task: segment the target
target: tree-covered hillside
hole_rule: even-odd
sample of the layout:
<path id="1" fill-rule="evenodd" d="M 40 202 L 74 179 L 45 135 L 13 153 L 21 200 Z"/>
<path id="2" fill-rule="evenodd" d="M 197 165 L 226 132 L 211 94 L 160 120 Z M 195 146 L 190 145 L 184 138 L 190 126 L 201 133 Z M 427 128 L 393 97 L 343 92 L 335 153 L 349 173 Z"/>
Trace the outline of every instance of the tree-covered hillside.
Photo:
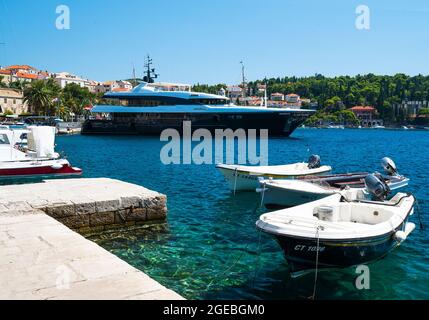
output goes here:
<path id="1" fill-rule="evenodd" d="M 389 122 L 403 121 L 405 119 L 399 119 L 397 114 L 396 117 L 392 106 L 405 100 L 414 101 L 418 101 L 429 100 L 429 76 L 417 75 L 419 76 L 408 76 L 404 74 L 397 74 L 393 76 L 385 76 L 370 74 L 365 75 L 349 76 L 327 77 L 318 74 L 310 77 L 295 77 L 273 78 L 254 81 L 248 83 L 249 92 L 258 92 L 257 89 L 258 84 L 266 83 L 268 94 L 275 92 L 285 93 L 283 94 L 294 93 L 298 94 L 303 98 L 311 99 L 311 101 L 318 104 L 320 110 L 325 114 L 331 114 L 358 105 L 367 105 L 374 106 L 378 111 L 381 118 Z M 216 92 L 221 85 L 212 86 L 198 85 L 193 89 L 208 92 Z"/>

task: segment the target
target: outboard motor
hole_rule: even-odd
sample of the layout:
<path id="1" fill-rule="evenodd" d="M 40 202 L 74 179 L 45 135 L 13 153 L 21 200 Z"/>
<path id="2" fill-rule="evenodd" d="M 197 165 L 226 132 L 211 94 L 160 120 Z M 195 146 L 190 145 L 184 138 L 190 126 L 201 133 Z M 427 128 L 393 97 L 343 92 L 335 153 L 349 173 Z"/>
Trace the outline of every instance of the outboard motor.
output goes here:
<path id="1" fill-rule="evenodd" d="M 390 192 L 391 191 L 388 185 L 374 174 L 370 174 L 365 177 L 365 185 L 368 192 L 373 196 L 373 200 L 378 201 L 382 201 L 386 199 Z"/>
<path id="2" fill-rule="evenodd" d="M 311 169 L 315 169 L 320 167 L 321 166 L 320 157 L 317 155 L 311 155 L 308 161 L 308 168 Z"/>
<path id="3" fill-rule="evenodd" d="M 381 164 L 387 174 L 392 176 L 397 175 L 398 171 L 397 170 L 396 164 L 393 161 L 393 160 L 387 157 L 386 157 L 381 160 Z"/>

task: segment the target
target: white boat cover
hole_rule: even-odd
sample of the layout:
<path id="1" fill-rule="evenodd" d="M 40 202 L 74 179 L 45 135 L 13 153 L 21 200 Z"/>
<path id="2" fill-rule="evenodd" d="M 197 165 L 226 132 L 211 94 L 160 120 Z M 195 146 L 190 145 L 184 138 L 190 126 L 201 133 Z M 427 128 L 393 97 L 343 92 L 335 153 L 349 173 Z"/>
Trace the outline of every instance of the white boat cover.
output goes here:
<path id="1" fill-rule="evenodd" d="M 30 131 L 28 135 L 28 148 L 36 152 L 36 156 L 39 158 L 53 158 L 57 156 L 54 149 L 55 145 L 55 127 L 41 126 L 32 126 L 28 128 Z"/>

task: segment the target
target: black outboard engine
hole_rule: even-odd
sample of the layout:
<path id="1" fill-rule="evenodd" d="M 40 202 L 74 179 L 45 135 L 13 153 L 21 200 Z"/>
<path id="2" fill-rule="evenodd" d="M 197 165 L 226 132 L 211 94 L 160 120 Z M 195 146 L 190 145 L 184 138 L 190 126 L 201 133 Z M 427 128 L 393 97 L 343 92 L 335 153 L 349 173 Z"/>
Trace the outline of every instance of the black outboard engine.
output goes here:
<path id="1" fill-rule="evenodd" d="M 386 199 L 390 192 L 391 191 L 388 185 L 374 174 L 370 174 L 365 177 L 365 185 L 368 192 L 373 196 L 373 200 L 378 201 L 382 201 Z"/>
<path id="2" fill-rule="evenodd" d="M 308 161 L 308 168 L 311 169 L 315 169 L 320 167 L 321 166 L 320 157 L 317 155 L 311 155 Z"/>
<path id="3" fill-rule="evenodd" d="M 381 160 L 381 164 L 387 174 L 392 176 L 397 175 L 398 171 L 397 170 L 396 164 L 393 161 L 393 160 L 387 157 L 386 157 Z"/>

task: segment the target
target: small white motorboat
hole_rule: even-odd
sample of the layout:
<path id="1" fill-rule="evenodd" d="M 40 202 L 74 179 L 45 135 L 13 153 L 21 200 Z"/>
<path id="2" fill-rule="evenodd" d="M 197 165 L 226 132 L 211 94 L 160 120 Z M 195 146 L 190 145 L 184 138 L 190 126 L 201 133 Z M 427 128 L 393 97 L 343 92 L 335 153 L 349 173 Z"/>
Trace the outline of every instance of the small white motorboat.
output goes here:
<path id="1" fill-rule="evenodd" d="M 387 202 L 388 186 L 374 175 L 369 175 L 365 180 L 368 192 L 373 196 L 375 200 L 360 199 L 359 192 L 353 192 L 354 197 L 350 199 L 345 194 L 338 193 L 319 200 L 291 208 L 265 214 L 260 217 L 256 224 L 259 229 L 274 236 L 283 250 L 293 277 L 316 269 L 344 268 L 356 265 L 365 264 L 382 258 L 404 241 L 415 228 L 415 224 L 407 221 L 414 212 L 415 199 L 411 194 L 399 193 Z"/>
<path id="2" fill-rule="evenodd" d="M 55 127 L 28 127 L 28 130 L 16 130 L 6 129 L 0 130 L 0 179 L 44 177 L 57 176 L 82 175 L 82 170 L 79 168 L 72 167 L 68 161 L 59 157 L 59 154 L 54 151 L 55 131 Z"/>
<path id="3" fill-rule="evenodd" d="M 345 189 L 358 190 L 365 190 L 364 178 L 370 173 L 351 173 L 349 174 L 337 174 L 325 176 L 313 177 L 304 177 L 294 180 L 260 180 L 260 187 L 258 190 L 261 194 L 263 205 L 268 208 L 280 208 L 291 207 L 318 200 L 326 197 Z M 378 174 L 381 179 L 385 182 L 392 191 L 399 189 L 408 185 L 410 179 L 398 174 L 397 168 L 394 162 L 388 158 L 383 158 L 381 164 L 385 171 L 385 174 Z"/>
<path id="4" fill-rule="evenodd" d="M 259 186 L 259 179 L 261 178 L 270 179 L 268 178 L 277 179 L 293 179 L 309 175 L 318 175 L 326 173 L 333 169 L 329 166 L 320 166 L 320 157 L 316 155 L 312 155 L 310 158 L 308 163 L 298 163 L 285 165 L 269 166 L 253 166 L 233 165 L 219 164 L 216 166 L 222 173 L 228 182 L 230 189 L 234 191 L 255 191 Z"/>

